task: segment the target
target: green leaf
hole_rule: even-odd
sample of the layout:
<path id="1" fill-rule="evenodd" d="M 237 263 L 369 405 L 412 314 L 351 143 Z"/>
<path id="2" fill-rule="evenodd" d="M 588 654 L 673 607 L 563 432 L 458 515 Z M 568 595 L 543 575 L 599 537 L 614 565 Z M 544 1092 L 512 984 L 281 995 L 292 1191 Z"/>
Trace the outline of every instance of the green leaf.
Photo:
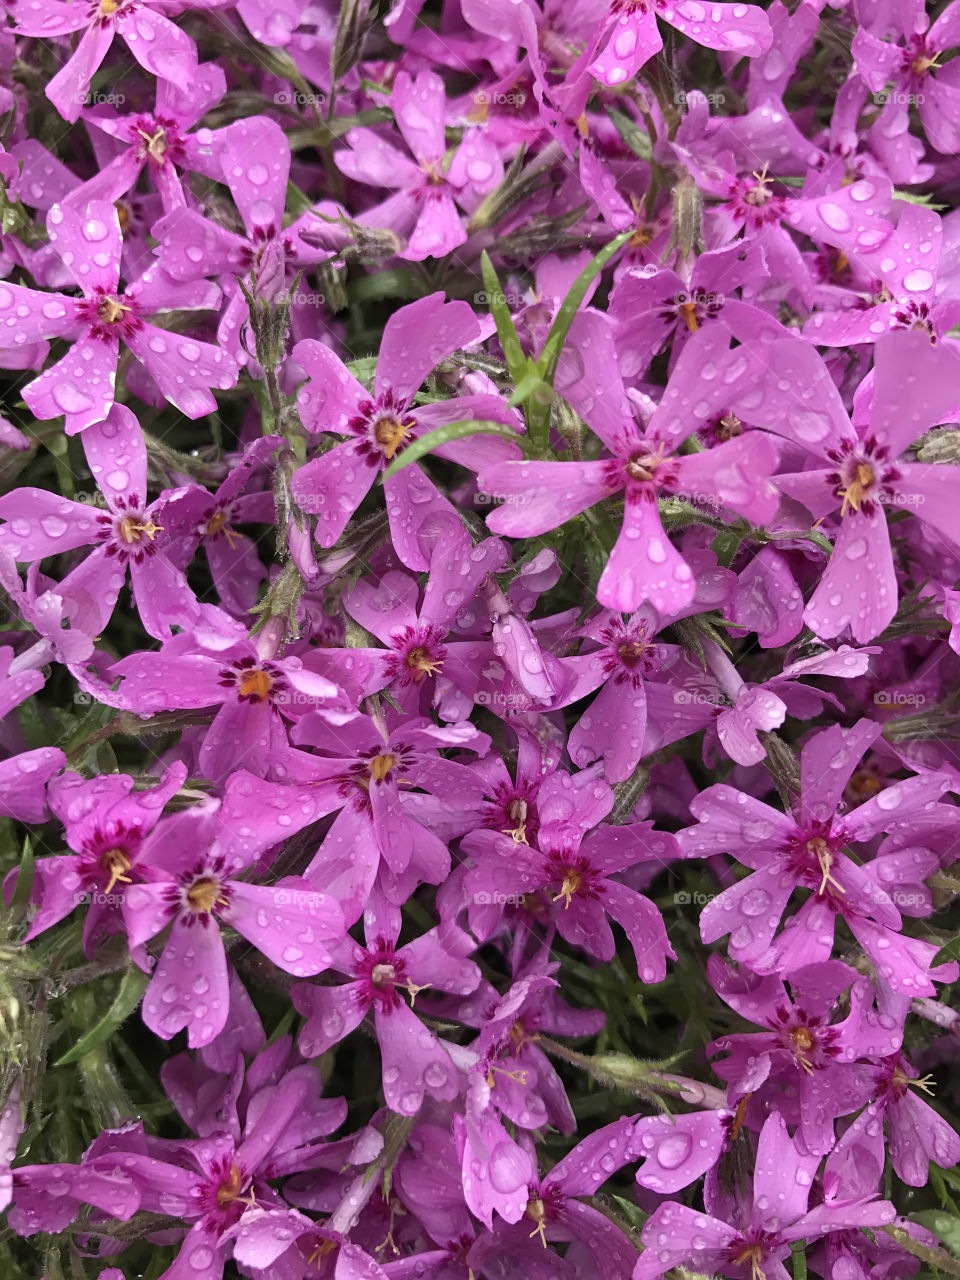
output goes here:
<path id="1" fill-rule="evenodd" d="M 130 965 L 124 974 L 116 998 L 105 1016 L 53 1065 L 60 1067 L 75 1062 L 107 1041 L 133 1011 L 138 1007 L 150 978 L 134 965 Z"/>
<path id="2" fill-rule="evenodd" d="M 520 384 L 531 367 L 531 363 L 524 353 L 498 276 L 488 254 L 484 251 L 481 258 L 481 269 L 488 302 L 497 327 L 497 332 L 510 374 L 516 384 Z"/>
<path id="3" fill-rule="evenodd" d="M 912 1219 L 933 1232 L 952 1254 L 960 1257 L 960 1222 L 953 1215 L 938 1209 L 929 1209 L 911 1215 Z"/>
<path id="4" fill-rule="evenodd" d="M 628 240 L 633 231 L 625 231 L 607 244 L 582 271 L 565 298 L 554 321 L 537 364 L 541 377 L 548 385 L 552 386 L 560 353 L 565 342 L 572 322 L 593 282 L 613 256 Z"/>
<path id="5" fill-rule="evenodd" d="M 907 192 L 895 189 L 892 194 L 894 199 L 918 205 L 936 210 L 943 210 L 949 208 L 949 205 L 939 204 L 933 204 L 931 194 L 916 195 Z"/>
<path id="6" fill-rule="evenodd" d="M 653 150 L 649 136 L 627 115 L 613 108 L 608 108 L 608 115 L 624 142 L 640 160 L 647 162 L 652 160 Z"/>
<path id="7" fill-rule="evenodd" d="M 792 1268 L 793 1280 L 807 1280 L 806 1245 L 804 1241 L 794 1241 L 791 1247 L 792 1253 Z"/>
<path id="8" fill-rule="evenodd" d="M 417 299 L 424 296 L 426 286 L 421 274 L 410 268 L 402 268 L 380 271 L 351 280 L 347 290 L 351 302 L 360 302 L 390 298 L 410 298 Z"/>
<path id="9" fill-rule="evenodd" d="M 932 967 L 953 961 L 960 961 L 960 935 L 958 935 L 949 942 L 944 945 L 937 953 L 932 962 Z"/>
<path id="10" fill-rule="evenodd" d="M 25 837 L 19 870 L 13 894 L 8 905 L 14 921 L 19 920 L 23 915 L 30 900 L 34 881 L 35 861 L 33 850 L 29 837 Z"/>
<path id="11" fill-rule="evenodd" d="M 395 458 L 383 474 L 384 482 L 406 467 L 437 448 L 453 441 L 475 435 L 496 435 L 513 440 L 522 445 L 523 437 L 512 428 L 498 422 L 478 420 L 465 420 L 440 427 L 420 437 L 407 446 L 399 456 Z"/>

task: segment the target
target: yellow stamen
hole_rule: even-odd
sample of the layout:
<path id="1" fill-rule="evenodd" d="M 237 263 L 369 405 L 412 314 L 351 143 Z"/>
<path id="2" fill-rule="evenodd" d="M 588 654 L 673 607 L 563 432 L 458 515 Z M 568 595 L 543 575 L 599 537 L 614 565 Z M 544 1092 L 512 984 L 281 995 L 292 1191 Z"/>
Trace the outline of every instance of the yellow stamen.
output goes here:
<path id="1" fill-rule="evenodd" d="M 266 699 L 272 687 L 273 681 L 270 675 L 258 668 L 244 674 L 239 685 L 240 696 L 255 697 L 262 701 Z"/>
<path id="2" fill-rule="evenodd" d="M 337 1242 L 330 1239 L 324 1239 L 320 1243 L 311 1253 L 307 1259 L 307 1265 L 311 1266 L 315 1265 L 319 1271 L 323 1259 L 337 1248 Z"/>
<path id="3" fill-rule="evenodd" d="M 504 829 L 504 833 L 512 836 L 514 843 L 529 843 L 526 832 L 526 822 L 528 815 L 528 805 L 526 801 L 520 798 L 515 798 L 508 808 L 508 817 L 517 823 L 517 827 Z"/>
<path id="4" fill-rule="evenodd" d="M 822 880 L 818 891 L 818 896 L 822 896 L 826 891 L 827 884 L 831 884 L 838 893 L 845 894 L 845 890 L 832 874 L 833 855 L 824 839 L 820 838 L 815 838 L 807 842 L 807 850 L 816 858 L 822 873 Z"/>
<path id="5" fill-rule="evenodd" d="M 131 869 L 131 862 L 126 853 L 117 848 L 112 848 L 101 855 L 100 863 L 103 870 L 109 872 L 109 880 L 104 893 L 110 894 L 118 881 L 130 884 L 130 878 L 126 873 Z"/>
<path id="6" fill-rule="evenodd" d="M 194 882 L 187 893 L 187 905 L 194 914 L 209 914 L 216 905 L 225 903 L 219 882 L 212 878 L 206 877 Z"/>
<path id="7" fill-rule="evenodd" d="M 560 891 L 552 900 L 557 902 L 561 897 L 565 899 L 565 910 L 569 908 L 573 897 L 583 885 L 583 878 L 580 872 L 573 868 L 566 868 Z"/>
<path id="8" fill-rule="evenodd" d="M 696 303 L 693 301 L 688 301 L 679 305 L 679 310 L 685 322 L 687 328 L 690 333 L 695 333 L 699 330 L 700 325 L 696 315 Z"/>
<path id="9" fill-rule="evenodd" d="M 368 768 L 373 779 L 378 782 L 384 781 L 396 763 L 396 758 L 393 754 L 386 753 L 374 757 L 369 761 Z"/>
<path id="10" fill-rule="evenodd" d="M 843 502 L 841 510 L 841 517 L 846 516 L 848 508 L 858 513 L 861 505 L 867 495 L 868 491 L 875 482 L 875 475 L 870 465 L 866 463 L 859 463 L 856 468 L 855 478 L 847 488 L 842 492 Z"/>
<path id="11" fill-rule="evenodd" d="M 442 669 L 443 662 L 431 657 L 430 652 L 421 645 L 412 649 L 406 656 L 406 665 L 414 671 L 414 683 L 420 683 L 426 675 L 433 676 Z"/>
<path id="12" fill-rule="evenodd" d="M 206 537 L 212 537 L 222 533 L 229 543 L 231 550 L 235 549 L 233 540 L 240 536 L 227 525 L 227 516 L 225 511 L 221 509 L 215 512 L 207 524 L 204 532 Z"/>
<path id="13" fill-rule="evenodd" d="M 119 322 L 125 313 L 132 309 L 128 306 L 120 303 L 118 299 L 113 297 L 108 297 L 101 300 L 97 309 L 98 319 L 105 323 L 112 324 Z"/>
<path id="14" fill-rule="evenodd" d="M 163 531 L 163 527 L 156 526 L 151 519 L 146 523 L 140 522 L 136 517 L 126 516 L 119 521 L 118 530 L 125 543 L 131 545 L 141 540 L 141 535 L 145 535 L 152 541 L 159 532 Z"/>
<path id="15" fill-rule="evenodd" d="M 790 1034 L 794 1047 L 795 1056 L 799 1066 L 808 1074 L 812 1075 L 815 1069 L 807 1056 L 808 1052 L 816 1047 L 816 1038 L 809 1029 L 803 1026 L 797 1026 Z"/>
<path id="16" fill-rule="evenodd" d="M 219 1208 L 224 1208 L 231 1203 L 238 1202 L 248 1204 L 251 1208 L 256 1208 L 256 1201 L 251 1188 L 245 1196 L 241 1196 L 242 1184 L 242 1176 L 237 1164 L 231 1164 L 228 1179 L 219 1186 L 216 1195 L 216 1201 Z"/>
<path id="17" fill-rule="evenodd" d="M 766 1280 L 765 1274 L 760 1265 L 763 1254 L 763 1247 L 758 1243 L 754 1243 L 747 1246 L 734 1260 L 737 1265 L 742 1265 L 749 1261 L 751 1265 L 751 1274 L 752 1280 Z"/>
<path id="18" fill-rule="evenodd" d="M 752 1095 L 751 1093 L 747 1093 L 739 1101 L 735 1114 L 734 1119 L 730 1132 L 730 1140 L 734 1141 L 739 1135 L 743 1125 L 749 1101 Z"/>
<path id="19" fill-rule="evenodd" d="M 374 438 L 388 461 L 392 460 L 398 449 L 410 433 L 410 425 L 404 425 L 397 417 L 383 417 L 376 422 L 373 429 Z"/>
<path id="20" fill-rule="evenodd" d="M 429 989 L 430 984 L 417 985 L 413 983 L 411 979 L 407 979 L 405 985 L 410 995 L 411 1008 L 414 1006 L 416 997 L 420 991 Z"/>
<path id="21" fill-rule="evenodd" d="M 545 1208 L 542 1200 L 538 1197 L 533 1197 L 528 1203 L 526 1210 L 526 1215 L 537 1224 L 534 1230 L 530 1233 L 529 1238 L 531 1239 L 539 1235 L 543 1248 L 547 1247 L 545 1232 Z"/>
<path id="22" fill-rule="evenodd" d="M 100 0 L 100 13 L 104 16 L 108 16 L 114 13 L 119 7 L 119 0 Z"/>

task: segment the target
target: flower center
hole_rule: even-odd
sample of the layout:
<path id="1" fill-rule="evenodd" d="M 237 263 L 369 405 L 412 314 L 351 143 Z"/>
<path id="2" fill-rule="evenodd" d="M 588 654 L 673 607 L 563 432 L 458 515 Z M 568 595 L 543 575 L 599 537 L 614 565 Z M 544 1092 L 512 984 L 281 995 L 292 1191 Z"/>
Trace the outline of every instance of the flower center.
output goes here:
<path id="1" fill-rule="evenodd" d="M 101 15 L 106 16 L 112 15 L 120 6 L 121 0 L 100 0 L 100 11 Z"/>
<path id="2" fill-rule="evenodd" d="M 701 326 L 697 317 L 697 305 L 695 301 L 691 300 L 679 304 L 679 310 L 681 317 L 684 321 L 689 332 L 694 333 L 698 331 Z"/>
<path id="3" fill-rule="evenodd" d="M 814 1068 L 808 1057 L 811 1050 L 815 1049 L 817 1044 L 816 1038 L 808 1027 L 800 1025 L 794 1028 L 789 1034 L 794 1047 L 794 1052 L 798 1065 L 808 1074 L 813 1074 Z"/>
<path id="4" fill-rule="evenodd" d="M 368 766 L 370 774 L 374 781 L 381 782 L 385 780 L 397 762 L 395 755 L 388 753 L 374 756 L 370 761 Z"/>
<path id="5" fill-rule="evenodd" d="M 734 413 L 730 412 L 720 419 L 716 432 L 717 441 L 725 442 L 741 435 L 744 429 L 742 421 Z"/>
<path id="6" fill-rule="evenodd" d="M 143 148 L 145 153 L 158 163 L 163 163 L 168 146 L 166 133 L 163 127 L 158 127 L 152 135 L 141 129 L 137 130 L 143 140 Z"/>
<path id="7" fill-rule="evenodd" d="M 427 181 L 430 186 L 438 187 L 444 185 L 445 180 L 441 170 L 441 162 L 438 158 L 434 160 L 425 160 L 421 166 L 426 176 Z"/>
<path id="8" fill-rule="evenodd" d="M 636 639 L 621 642 L 617 648 L 617 655 L 620 661 L 628 667 L 634 667 L 640 663 L 646 654 L 648 647 L 642 640 Z"/>
<path id="9" fill-rule="evenodd" d="M 102 298 L 97 307 L 97 316 L 100 321 L 106 324 L 116 324 L 123 320 L 125 314 L 131 311 L 130 307 L 121 303 L 115 296 L 107 296 Z M 106 4 L 109 0 L 102 0 Z"/>
<path id="10" fill-rule="evenodd" d="M 529 807 L 527 801 L 517 796 L 509 805 L 507 811 L 508 820 L 514 823 L 514 827 L 505 829 L 504 833 L 511 835 L 515 843 L 521 842 L 527 844 L 526 823 L 529 811 Z"/>
<path id="11" fill-rule="evenodd" d="M 937 63 L 937 58 L 940 56 L 939 51 L 931 56 L 924 51 L 917 55 L 911 63 L 911 70 L 914 75 L 919 78 L 923 77 L 930 69 L 936 67 Z"/>
<path id="12" fill-rule="evenodd" d="M 384 456 L 388 461 L 392 460 L 397 452 L 409 435 L 414 424 L 412 419 L 408 418 L 401 421 L 397 416 L 384 416 L 375 423 L 373 429 L 374 439 L 379 446 Z"/>
<path id="13" fill-rule="evenodd" d="M 231 1164 L 228 1177 L 217 1189 L 216 1197 L 218 1208 L 224 1208 L 239 1198 L 242 1188 L 242 1176 L 237 1164 Z"/>
<path id="14" fill-rule="evenodd" d="M 222 896 L 221 887 L 218 881 L 210 877 L 204 877 L 194 882 L 186 893 L 186 902 L 189 910 L 197 915 L 210 913 L 216 905 L 225 903 L 226 899 Z"/>
<path id="15" fill-rule="evenodd" d="M 105 890 L 107 894 L 111 893 L 115 885 L 119 881 L 130 883 L 130 878 L 126 873 L 131 869 L 131 861 L 125 852 L 117 847 L 102 853 L 100 860 L 100 865 L 103 871 L 110 876 Z"/>
<path id="16" fill-rule="evenodd" d="M 239 696 L 248 697 L 261 702 L 267 699 L 273 684 L 271 676 L 260 668 L 255 668 L 244 673 L 239 684 Z"/>
<path id="17" fill-rule="evenodd" d="M 576 868 L 569 867 L 564 869 L 560 892 L 553 898 L 554 902 L 561 898 L 565 899 L 564 910 L 568 909 L 575 894 L 579 891 L 583 884 L 583 876 Z"/>
<path id="18" fill-rule="evenodd" d="M 872 467 L 867 462 L 861 462 L 856 465 L 853 477 L 847 487 L 841 493 L 843 500 L 841 511 L 841 517 L 845 516 L 849 508 L 855 512 L 859 512 L 861 504 L 869 496 L 869 492 L 876 480 L 875 474 Z"/>
<path id="19" fill-rule="evenodd" d="M 315 1266 L 320 1269 L 323 1259 L 338 1248 L 337 1242 L 331 1239 L 323 1239 L 313 1250 L 307 1259 L 307 1266 Z"/>
<path id="20" fill-rule="evenodd" d="M 434 676 L 442 667 L 442 661 L 434 657 L 425 646 L 415 646 L 407 655 L 405 660 L 406 664 L 414 673 L 414 681 L 418 683 L 423 680 L 426 675 Z"/>
<path id="21" fill-rule="evenodd" d="M 145 524 L 136 516 L 127 516 L 120 519 L 117 527 L 121 538 L 128 546 L 141 541 L 144 535 L 152 542 L 156 535 L 163 528 L 155 525 L 150 519 Z"/>
<path id="22" fill-rule="evenodd" d="M 629 477 L 637 481 L 648 482 L 653 480 L 657 469 L 665 461 L 661 453 L 648 453 L 634 456 L 627 463 L 625 469 Z"/>
<path id="23" fill-rule="evenodd" d="M 845 894 L 845 890 L 832 874 L 834 856 L 826 840 L 821 837 L 815 837 L 807 842 L 806 849 L 816 860 L 822 874 L 822 879 L 818 891 L 818 896 L 822 896 L 826 891 L 827 885 L 831 884 L 838 893 Z"/>
<path id="24" fill-rule="evenodd" d="M 373 966 L 371 973 L 371 981 L 375 987 L 382 987 L 393 984 L 396 980 L 397 975 L 395 965 L 388 963 L 378 963 Z"/>
<path id="25" fill-rule="evenodd" d="M 534 1230 L 529 1234 L 531 1239 L 535 1236 L 539 1236 L 543 1247 L 547 1247 L 545 1232 L 545 1206 L 539 1195 L 534 1195 L 529 1200 L 525 1212 L 526 1216 L 536 1223 Z"/>
<path id="26" fill-rule="evenodd" d="M 752 176 L 757 180 L 757 184 L 746 191 L 743 197 L 745 203 L 753 207 L 762 208 L 766 206 L 772 198 L 772 193 L 769 188 L 773 180 L 768 175 L 768 163 L 765 163 L 762 172 L 754 172 Z"/>
<path id="27" fill-rule="evenodd" d="M 763 1255 L 763 1246 L 757 1242 L 753 1242 L 746 1245 L 733 1259 L 734 1263 L 742 1266 L 749 1261 L 751 1268 L 751 1280 L 766 1280 L 765 1274 L 760 1265 Z"/>

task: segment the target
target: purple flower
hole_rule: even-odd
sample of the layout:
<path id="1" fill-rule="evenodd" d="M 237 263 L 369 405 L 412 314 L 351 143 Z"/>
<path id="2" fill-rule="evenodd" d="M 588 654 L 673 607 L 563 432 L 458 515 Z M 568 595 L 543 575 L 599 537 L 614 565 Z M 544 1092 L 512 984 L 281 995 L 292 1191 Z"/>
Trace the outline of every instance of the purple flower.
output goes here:
<path id="1" fill-rule="evenodd" d="M 351 977 L 350 983 L 334 987 L 298 983 L 291 992 L 295 1008 L 307 1019 L 300 1036 L 300 1051 L 315 1058 L 340 1041 L 372 1011 L 382 1059 L 382 1083 L 388 1107 L 403 1115 L 415 1115 L 422 1105 L 425 1092 L 438 1099 L 450 1101 L 460 1093 L 460 1074 L 443 1042 L 421 1022 L 411 1006 L 418 993 L 428 988 L 465 995 L 474 990 L 481 976 L 476 965 L 466 958 L 474 948 L 473 939 L 452 925 L 441 925 L 402 947 L 395 946 L 399 930 L 399 911 L 392 908 L 385 918 L 392 923 L 379 933 L 375 915 L 368 912 L 365 923 L 369 940 L 365 949 L 348 937 L 338 949 L 334 967 Z M 411 1005 L 406 1004 L 402 992 L 410 995 Z"/>
<path id="2" fill-rule="evenodd" d="M 416 261 L 445 255 L 468 239 L 456 203 L 464 204 L 468 209 L 500 181 L 504 167 L 497 148 L 479 131 L 468 131 L 448 165 L 446 160 L 445 121 L 447 111 L 443 81 L 434 71 L 424 70 L 414 78 L 406 70 L 397 73 L 390 99 L 400 133 L 414 160 L 371 129 L 352 129 L 345 137 L 350 149 L 335 153 L 337 168 L 356 181 L 396 190 L 397 194 L 361 217 L 369 225 L 389 227 L 408 238 L 400 257 Z"/>
<path id="3" fill-rule="evenodd" d="M 170 932 L 144 997 L 143 1015 L 146 1025 L 165 1040 L 187 1027 L 190 1047 L 206 1045 L 225 1027 L 228 1003 L 228 967 L 220 932 L 221 922 L 234 929 L 283 970 L 302 977 L 322 972 L 332 961 L 331 948 L 340 941 L 345 926 L 337 903 L 296 876 L 265 886 L 240 877 L 260 856 L 317 818 L 317 804 L 308 791 L 275 785 L 238 770 L 228 780 L 222 804 L 212 801 L 166 820 L 151 842 L 148 858 L 137 865 L 142 880 L 126 890 L 121 907 L 131 948 L 137 949 L 170 925 Z"/>
<path id="4" fill-rule="evenodd" d="M 123 236 L 116 207 L 96 199 L 82 212 L 68 205 L 54 205 L 47 218 L 51 242 L 83 295 L 80 299 L 64 293 L 36 291 L 19 285 L 0 283 L 0 321 L 7 326 L 14 346 L 58 336 L 74 343 L 67 354 L 22 390 L 31 411 L 42 420 L 65 415 L 67 434 L 73 434 L 107 418 L 114 403 L 118 354 L 121 341 L 144 367 L 163 395 L 189 418 L 201 418 L 218 408 L 210 388 L 230 389 L 236 382 L 238 368 L 230 355 L 216 347 L 148 323 L 144 317 L 159 311 L 207 309 L 217 305 L 219 293 L 213 285 L 177 285 L 163 276 L 157 263 L 122 291 L 118 287 Z"/>
<path id="5" fill-rule="evenodd" d="M 297 397 L 303 423 L 311 433 L 327 432 L 351 437 L 301 467 L 292 481 L 293 496 L 303 510 L 317 515 L 316 538 L 321 547 L 332 547 L 380 472 L 402 452 L 408 442 L 425 432 L 462 419 L 483 419 L 514 423 L 506 404 L 491 394 L 470 395 L 414 407 L 413 402 L 421 384 L 437 363 L 455 350 L 480 339 L 480 325 L 467 303 L 445 301 L 439 291 L 398 310 L 387 322 L 380 348 L 372 396 L 353 376 L 331 349 L 313 340 L 297 343 L 292 356 L 310 378 Z M 425 473 L 414 465 L 384 483 L 384 493 L 394 547 L 403 563 L 417 572 L 429 567 L 416 536 L 427 517 L 453 509 Z M 436 455 L 477 470 L 495 460 L 517 456 L 516 446 L 499 438 L 477 436 L 437 448 Z"/>
<path id="6" fill-rule="evenodd" d="M 707 452 L 681 454 L 680 445 L 715 414 L 724 414 L 750 366 L 741 349 L 729 350 L 730 333 L 719 321 L 693 336 L 681 354 L 660 404 L 640 431 L 618 374 L 611 325 L 598 313 L 587 313 L 575 324 L 558 373 L 557 387 L 589 424 L 613 456 L 586 462 L 504 462 L 485 467 L 477 479 L 482 490 L 514 498 L 487 517 L 493 532 L 522 537 L 546 533 L 605 498 L 625 489 L 624 524 L 598 584 L 597 600 L 607 608 L 632 613 L 646 600 L 664 616 L 679 614 L 692 602 L 697 588 L 692 570 L 665 534 L 658 509 L 659 496 L 697 494 L 720 507 L 728 507 L 759 523 L 773 516 L 777 501 L 769 481 L 777 459 L 773 439 L 760 431 L 741 436 Z"/>
<path id="7" fill-rule="evenodd" d="M 789 432 L 819 459 L 819 466 L 778 476 L 776 482 L 785 494 L 806 506 L 819 521 L 839 508 L 839 525 L 832 554 L 820 584 L 805 608 L 804 619 L 820 638 L 833 638 L 849 628 L 858 644 L 869 641 L 882 632 L 897 611 L 898 591 L 885 509 L 888 505 L 909 512 L 960 547 L 960 525 L 952 498 L 957 474 L 955 467 L 904 461 L 901 456 L 912 442 L 951 412 L 956 402 L 960 355 L 945 343 L 932 346 L 924 333 L 895 331 L 877 339 L 875 369 L 855 397 L 853 425 L 825 366 L 812 348 L 793 341 L 762 344 L 769 372 L 765 380 L 745 395 L 751 415 L 761 412 L 771 429 Z"/>
<path id="8" fill-rule="evenodd" d="M 134 57 L 145 70 L 186 90 L 197 69 L 197 51 L 194 42 L 165 15 L 164 10 L 180 11 L 181 6 L 173 0 L 102 0 L 86 5 L 63 3 L 59 0 L 31 0 L 18 8 L 15 17 L 19 34 L 45 40 L 77 31 L 84 31 L 79 44 L 67 62 L 46 85 L 46 94 L 65 120 L 76 121 L 87 99 L 91 81 L 109 51 L 115 34 L 120 33 Z M 201 0 L 197 7 L 212 7 L 217 0 Z"/>
<path id="9" fill-rule="evenodd" d="M 921 845 L 931 822 L 931 806 L 950 786 L 949 778 L 931 773 L 896 782 L 848 813 L 840 808 L 842 794 L 860 758 L 880 735 L 880 726 L 866 719 L 846 731 L 837 725 L 810 738 L 801 752 L 801 792 L 789 816 L 722 783 L 709 787 L 690 806 L 699 822 L 677 836 L 683 857 L 706 856 L 730 851 L 753 872 L 714 898 L 701 913 L 701 935 L 708 943 L 730 933 L 730 957 L 760 973 L 781 973 L 829 959 L 837 915 L 842 918 L 875 963 L 880 976 L 893 990 L 914 996 L 934 994 L 933 981 L 953 981 L 956 970 L 952 963 L 929 969 L 936 947 L 901 934 L 902 917 L 881 876 L 881 863 L 857 863 L 844 851 L 851 843 L 860 847 L 883 832 L 903 834 L 911 844 Z M 789 901 L 799 887 L 813 891 L 778 937 L 774 936 Z M 956 808 L 940 803 L 933 811 L 941 825 L 956 826 Z M 897 881 L 909 870 L 906 864 L 889 870 Z"/>
<path id="10" fill-rule="evenodd" d="M 634 950 L 638 973 L 646 984 L 664 980 L 667 958 L 675 959 L 659 912 L 652 902 L 612 877 L 637 864 L 654 860 L 664 864 L 677 854 L 673 838 L 644 824 L 613 828 L 600 827 L 588 834 L 608 813 L 615 799 L 611 789 L 590 771 L 575 778 L 562 772 L 551 775 L 542 785 L 539 798 L 540 825 L 535 848 L 496 831 L 473 831 L 464 838 L 461 848 L 477 865 L 464 876 L 472 928 L 483 937 L 489 936 L 507 901 L 529 899 L 529 907 L 571 944 L 583 947 L 600 960 L 610 961 L 616 952 L 608 915 L 621 924 Z"/>
<path id="11" fill-rule="evenodd" d="M 755 57 L 764 53 L 771 45 L 772 33 L 768 18 L 759 6 L 740 3 L 709 4 L 694 0 L 611 0 L 609 14 L 604 25 L 606 44 L 588 70 L 599 80 L 609 86 L 620 85 L 633 78 L 641 68 L 663 48 L 657 25 L 658 17 L 701 45 L 742 56 Z"/>
<path id="12" fill-rule="evenodd" d="M 765 1122 L 758 1141 L 752 1196 L 736 1206 L 736 1225 L 678 1203 L 661 1204 L 643 1226 L 644 1249 L 631 1280 L 656 1280 L 676 1265 L 689 1264 L 697 1270 L 738 1278 L 746 1275 L 787 1276 L 781 1261 L 789 1255 L 793 1240 L 810 1242 L 833 1231 L 878 1226 L 891 1222 L 897 1214 L 893 1205 L 870 1196 L 847 1200 L 827 1200 L 809 1208 L 811 1188 L 821 1156 L 805 1154 L 789 1136 L 781 1115 L 773 1112 Z"/>

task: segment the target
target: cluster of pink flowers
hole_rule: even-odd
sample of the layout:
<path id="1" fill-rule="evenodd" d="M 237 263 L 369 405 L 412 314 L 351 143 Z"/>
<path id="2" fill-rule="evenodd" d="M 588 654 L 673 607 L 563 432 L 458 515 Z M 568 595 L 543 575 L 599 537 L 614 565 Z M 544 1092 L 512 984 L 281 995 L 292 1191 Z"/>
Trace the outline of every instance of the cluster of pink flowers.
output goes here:
<path id="1" fill-rule="evenodd" d="M 14 1280 L 678 1280 L 896 1280 L 960 1274 L 956 1055 L 960 833 L 960 241 L 960 0 L 766 0 L 427 0 L 182 0 L 11 0 L 0 44 L 0 478 L 0 824 L 6 909 L 0 940 L 0 1272 Z"/>

